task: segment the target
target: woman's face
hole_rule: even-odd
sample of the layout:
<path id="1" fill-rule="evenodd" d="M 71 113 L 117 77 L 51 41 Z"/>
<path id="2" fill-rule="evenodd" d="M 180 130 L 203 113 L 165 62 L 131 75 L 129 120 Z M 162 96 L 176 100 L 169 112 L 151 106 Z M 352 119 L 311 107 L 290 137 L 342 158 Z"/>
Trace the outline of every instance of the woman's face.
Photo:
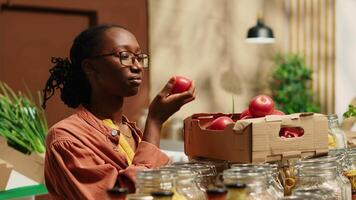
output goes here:
<path id="1" fill-rule="evenodd" d="M 100 56 L 87 60 L 86 66 L 91 69 L 91 73 L 87 73 L 94 95 L 97 91 L 101 93 L 105 93 L 107 95 L 112 95 L 120 97 L 126 97 L 136 95 L 142 80 L 143 67 L 135 59 L 133 63 L 128 65 L 123 65 L 120 60 L 119 52 L 130 52 L 136 54 L 141 53 L 140 47 L 134 35 L 125 29 L 114 27 L 106 30 L 102 35 L 101 42 L 96 51 L 96 55 L 101 55 L 105 54 L 116 53 L 115 55 Z"/>

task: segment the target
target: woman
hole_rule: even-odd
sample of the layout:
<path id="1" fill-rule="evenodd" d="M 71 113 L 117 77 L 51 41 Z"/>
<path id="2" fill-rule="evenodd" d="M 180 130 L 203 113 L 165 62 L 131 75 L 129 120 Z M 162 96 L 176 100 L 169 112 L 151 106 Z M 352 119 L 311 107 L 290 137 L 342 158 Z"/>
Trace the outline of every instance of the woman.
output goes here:
<path id="1" fill-rule="evenodd" d="M 47 189 L 53 199 L 106 199 L 106 189 L 117 187 L 127 187 L 130 191 L 134 191 L 135 171 L 158 167 L 165 164 L 169 161 L 168 157 L 159 150 L 160 131 L 162 124 L 185 104 L 195 99 L 195 88 L 193 83 L 190 90 L 182 93 L 169 95 L 175 80 L 173 76 L 162 90 L 154 99 L 150 105 L 144 133 L 139 130 L 134 123 L 130 122 L 122 113 L 124 98 L 137 94 L 142 80 L 143 68 L 147 66 L 148 56 L 142 52 L 135 36 L 123 27 L 114 25 L 100 25 L 85 30 L 75 38 L 70 53 L 70 59 L 53 58 L 54 67 L 50 70 L 51 74 L 44 90 L 44 108 L 46 102 L 53 94 L 56 88 L 60 90 L 62 101 L 68 106 L 77 110 L 74 114 L 54 125 L 49 131 L 46 141 L 45 177 Z"/>

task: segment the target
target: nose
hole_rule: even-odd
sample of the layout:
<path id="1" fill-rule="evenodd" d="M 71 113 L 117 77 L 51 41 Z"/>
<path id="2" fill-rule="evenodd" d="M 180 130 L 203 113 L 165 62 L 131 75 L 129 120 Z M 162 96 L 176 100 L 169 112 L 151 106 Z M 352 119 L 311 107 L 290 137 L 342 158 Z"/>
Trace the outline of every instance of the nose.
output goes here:
<path id="1" fill-rule="evenodd" d="M 136 58 L 133 58 L 133 63 L 130 69 L 131 69 L 132 72 L 138 73 L 142 71 L 143 70 L 143 66 L 138 62 Z"/>

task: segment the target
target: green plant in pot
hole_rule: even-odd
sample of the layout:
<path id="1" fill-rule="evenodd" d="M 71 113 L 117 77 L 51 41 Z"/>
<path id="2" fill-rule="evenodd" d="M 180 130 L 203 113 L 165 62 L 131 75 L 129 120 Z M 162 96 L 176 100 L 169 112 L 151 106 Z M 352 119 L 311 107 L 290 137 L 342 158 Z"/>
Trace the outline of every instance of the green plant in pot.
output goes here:
<path id="1" fill-rule="evenodd" d="M 313 100 L 313 96 L 311 87 L 310 83 L 312 79 L 312 70 L 306 66 L 303 58 L 298 55 L 294 54 L 287 55 L 277 54 L 274 61 L 275 62 L 275 66 L 272 73 L 272 79 L 273 79 L 271 83 L 272 95 L 278 109 L 281 110 L 287 114 L 302 112 L 320 112 L 320 106 Z"/>
<path id="2" fill-rule="evenodd" d="M 46 120 L 43 109 L 37 106 L 34 102 L 30 92 L 26 95 L 20 92 L 16 93 L 6 84 L 0 81 L 0 136 L 4 137 L 7 141 L 8 145 L 24 153 L 29 154 L 33 152 L 42 153 L 45 151 L 45 138 L 48 128 Z"/>

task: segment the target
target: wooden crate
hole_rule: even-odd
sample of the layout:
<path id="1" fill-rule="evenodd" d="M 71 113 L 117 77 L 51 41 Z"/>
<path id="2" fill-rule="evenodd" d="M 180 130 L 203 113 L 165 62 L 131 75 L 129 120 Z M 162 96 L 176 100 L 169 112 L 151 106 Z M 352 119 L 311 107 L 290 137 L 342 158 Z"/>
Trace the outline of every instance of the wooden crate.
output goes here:
<path id="1" fill-rule="evenodd" d="M 5 190 L 11 173 L 13 166 L 5 161 L 1 159 L 0 160 L 0 191 L 1 191 Z"/>
<path id="2" fill-rule="evenodd" d="M 35 153 L 29 154 L 31 155 L 24 154 L 11 147 L 7 145 L 7 141 L 2 137 L 0 137 L 0 158 L 13 166 L 13 169 L 31 179 L 39 183 L 45 182 L 44 181 L 44 154 Z"/>

